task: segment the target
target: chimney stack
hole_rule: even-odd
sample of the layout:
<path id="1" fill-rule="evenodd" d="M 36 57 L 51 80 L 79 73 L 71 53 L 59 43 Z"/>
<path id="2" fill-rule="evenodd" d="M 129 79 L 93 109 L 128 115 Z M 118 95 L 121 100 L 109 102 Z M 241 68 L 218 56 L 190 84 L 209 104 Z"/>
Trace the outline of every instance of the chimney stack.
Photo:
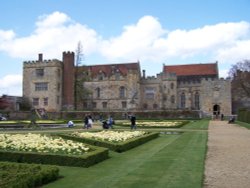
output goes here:
<path id="1" fill-rule="evenodd" d="M 39 54 L 38 55 L 38 61 L 42 62 L 43 60 L 43 54 L 41 53 Z"/>
<path id="2" fill-rule="evenodd" d="M 143 78 L 145 79 L 146 76 L 145 71 L 144 69 L 143 71 Z"/>

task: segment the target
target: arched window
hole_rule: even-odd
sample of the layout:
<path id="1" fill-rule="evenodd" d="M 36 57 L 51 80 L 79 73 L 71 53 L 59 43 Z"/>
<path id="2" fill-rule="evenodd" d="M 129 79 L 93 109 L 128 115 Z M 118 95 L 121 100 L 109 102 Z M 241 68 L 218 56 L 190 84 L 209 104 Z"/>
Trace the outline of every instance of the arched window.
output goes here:
<path id="1" fill-rule="evenodd" d="M 194 96 L 194 103 L 195 109 L 198 109 L 196 110 L 200 109 L 200 96 L 198 92 L 196 92 Z"/>
<path id="2" fill-rule="evenodd" d="M 186 100 L 185 94 L 186 93 L 182 92 L 180 98 L 180 106 L 181 108 L 185 108 L 185 104 Z"/>
<path id="3" fill-rule="evenodd" d="M 121 91 L 119 91 L 120 95 L 120 98 L 125 98 L 126 94 L 126 88 L 123 86 L 121 86 L 119 90 Z"/>
<path id="4" fill-rule="evenodd" d="M 171 103 L 174 104 L 175 102 L 175 96 L 173 94 L 171 97 Z"/>
<path id="5" fill-rule="evenodd" d="M 157 104 L 153 104 L 153 108 L 156 109 L 158 108 L 158 105 Z"/>
<path id="6" fill-rule="evenodd" d="M 96 97 L 99 98 L 100 98 L 101 90 L 99 87 L 97 88 L 96 89 Z"/>
<path id="7" fill-rule="evenodd" d="M 98 80 L 104 80 L 104 76 L 105 76 L 103 72 L 101 71 L 99 71 L 98 78 Z"/>
<path id="8" fill-rule="evenodd" d="M 170 87 L 172 88 L 170 89 L 174 89 L 174 83 L 171 83 Z"/>

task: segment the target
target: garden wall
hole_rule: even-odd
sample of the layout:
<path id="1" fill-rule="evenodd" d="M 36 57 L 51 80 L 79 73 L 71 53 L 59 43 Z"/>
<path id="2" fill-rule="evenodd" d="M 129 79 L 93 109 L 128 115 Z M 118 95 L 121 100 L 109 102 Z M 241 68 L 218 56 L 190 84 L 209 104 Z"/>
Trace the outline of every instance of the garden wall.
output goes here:
<path id="1" fill-rule="evenodd" d="M 161 111 L 135 111 L 131 112 L 117 111 L 73 111 L 51 112 L 47 112 L 49 120 L 50 119 L 83 119 L 85 116 L 90 114 L 94 119 L 107 119 L 110 115 L 115 119 L 127 119 L 130 114 L 133 113 L 136 115 L 137 119 L 198 119 L 199 117 L 199 111 L 183 110 L 163 110 Z M 9 118 L 9 119 L 13 120 L 30 119 L 31 117 L 31 112 L 27 111 L 17 111 L 15 112 L 8 112 Z"/>

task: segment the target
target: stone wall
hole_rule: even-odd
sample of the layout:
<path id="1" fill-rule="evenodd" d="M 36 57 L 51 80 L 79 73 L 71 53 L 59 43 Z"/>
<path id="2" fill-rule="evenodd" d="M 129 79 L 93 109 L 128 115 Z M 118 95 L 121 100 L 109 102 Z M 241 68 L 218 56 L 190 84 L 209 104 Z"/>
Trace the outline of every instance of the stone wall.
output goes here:
<path id="1" fill-rule="evenodd" d="M 23 96 L 28 98 L 31 102 L 32 105 L 33 98 L 38 98 L 39 100 L 39 104 L 33 107 L 36 108 L 43 108 L 47 110 L 48 111 L 57 111 L 61 110 L 61 106 L 62 84 L 62 73 L 63 75 L 62 68 L 63 66 L 61 61 L 55 60 L 49 60 L 45 61 L 34 61 L 24 62 L 23 65 Z M 48 85 L 48 89 L 46 90 L 42 90 L 38 91 L 34 88 L 36 83 L 47 83 Z M 43 71 L 43 75 L 37 75 L 36 70 L 38 69 L 42 69 Z M 45 104 L 44 101 L 45 98 L 48 98 L 48 104 Z"/>

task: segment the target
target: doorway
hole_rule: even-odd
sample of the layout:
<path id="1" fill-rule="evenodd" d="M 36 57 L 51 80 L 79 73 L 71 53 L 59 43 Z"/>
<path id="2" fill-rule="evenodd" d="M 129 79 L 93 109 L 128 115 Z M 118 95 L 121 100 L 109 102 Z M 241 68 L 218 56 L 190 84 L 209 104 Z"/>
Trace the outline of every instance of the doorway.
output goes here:
<path id="1" fill-rule="evenodd" d="M 216 120 L 220 114 L 220 106 L 217 104 L 216 103 L 213 107 L 213 115 L 217 116 L 216 117 Z"/>

